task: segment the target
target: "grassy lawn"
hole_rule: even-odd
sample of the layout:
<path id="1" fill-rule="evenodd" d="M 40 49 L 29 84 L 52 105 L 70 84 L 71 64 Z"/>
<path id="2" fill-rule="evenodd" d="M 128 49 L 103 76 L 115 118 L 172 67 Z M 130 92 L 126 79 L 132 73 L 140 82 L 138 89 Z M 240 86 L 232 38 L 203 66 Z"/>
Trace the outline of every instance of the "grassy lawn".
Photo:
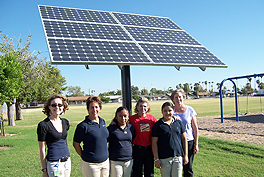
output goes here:
<path id="1" fill-rule="evenodd" d="M 204 137 L 200 137 L 199 145 L 200 147 L 200 152 L 195 156 L 194 167 L 195 176 L 264 176 L 264 147 L 248 144 L 206 138 Z M 39 157 L 39 150 L 37 140 L 36 128 L 38 123 L 45 118 L 45 117 L 40 108 L 35 109 L 24 109 L 23 111 L 24 121 L 16 121 L 16 127 L 5 126 L 6 133 L 12 134 L 19 133 L 16 135 L 5 137 L 0 137 L 0 146 L 8 146 L 11 148 L 4 150 L 0 150 L 0 176 L 33 177 L 42 175 Z M 74 150 L 72 146 L 72 142 L 73 134 L 77 124 L 84 119 L 84 117 L 87 113 L 85 106 L 70 106 L 70 108 L 63 117 L 67 118 L 70 122 L 70 128 L 68 138 L 68 142 L 72 163 L 72 170 L 71 177 L 81 176 L 80 167 L 80 158 Z M 194 107 L 197 112 L 199 117 L 211 115 L 220 115 L 219 99 L 201 99 L 197 100 L 185 100 L 185 104 L 187 104 Z M 100 115 L 106 120 L 106 124 L 108 125 L 114 115 L 116 108 L 122 105 L 118 103 L 111 104 L 104 104 Z M 248 103 L 248 112 L 260 112 L 260 97 L 250 97 Z M 224 114 L 235 114 L 234 98 L 224 98 Z M 156 102 L 151 102 L 151 113 L 157 118 L 161 118 L 161 106 L 164 101 L 158 101 Z M 245 113 L 247 110 L 247 101 L 246 96 L 242 98 L 239 98 L 240 112 Z M 160 176 L 159 170 L 155 170 L 155 176 Z"/>

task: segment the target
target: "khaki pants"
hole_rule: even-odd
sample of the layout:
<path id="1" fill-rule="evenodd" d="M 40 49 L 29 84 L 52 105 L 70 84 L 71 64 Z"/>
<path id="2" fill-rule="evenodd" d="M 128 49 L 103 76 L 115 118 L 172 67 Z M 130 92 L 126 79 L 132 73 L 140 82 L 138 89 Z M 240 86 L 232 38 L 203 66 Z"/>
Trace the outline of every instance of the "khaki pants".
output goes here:
<path id="1" fill-rule="evenodd" d="M 81 170 L 83 177 L 108 177 L 109 175 L 109 159 L 106 160 L 106 161 L 99 163 L 94 163 L 86 162 L 82 160 L 81 161 Z"/>
<path id="2" fill-rule="evenodd" d="M 171 158 L 161 159 L 160 159 L 162 164 L 162 168 L 160 169 L 161 175 L 163 177 L 182 177 L 182 172 L 183 168 L 182 157 L 169 157 Z"/>
<path id="3" fill-rule="evenodd" d="M 110 160 L 110 171 L 111 177 L 130 177 L 132 169 L 133 163 L 133 159 L 131 160 L 124 162 L 126 161 L 116 161 Z"/>

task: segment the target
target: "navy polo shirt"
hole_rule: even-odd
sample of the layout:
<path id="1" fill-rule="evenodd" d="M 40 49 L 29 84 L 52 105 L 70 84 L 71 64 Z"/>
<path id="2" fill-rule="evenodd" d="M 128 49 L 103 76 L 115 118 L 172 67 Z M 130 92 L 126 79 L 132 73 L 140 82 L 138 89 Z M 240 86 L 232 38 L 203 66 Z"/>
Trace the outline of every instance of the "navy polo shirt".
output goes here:
<path id="1" fill-rule="evenodd" d="M 99 124 L 90 120 L 88 116 L 86 116 L 84 121 L 78 124 L 76 129 L 75 132 L 73 141 L 79 143 L 83 142 L 83 149 L 82 154 L 81 156 L 84 161 L 89 162 L 95 163 L 99 163 L 103 162 L 108 159 L 107 139 L 109 134 L 106 126 L 105 123 L 104 119 L 103 119 L 99 117 Z"/>
<path id="2" fill-rule="evenodd" d="M 159 159 L 160 158 L 161 159 L 178 156 L 184 156 L 184 152 L 182 147 L 181 138 L 181 134 L 185 132 L 185 128 L 180 120 L 175 120 L 174 118 L 174 122 L 170 125 L 166 124 L 161 118 L 153 125 L 151 137 L 158 137 L 158 143 L 157 141 Z"/>
<path id="3" fill-rule="evenodd" d="M 108 136 L 109 146 L 109 158 L 110 160 L 119 161 L 128 161 L 132 159 L 132 142 L 134 138 L 135 134 L 135 130 L 133 126 L 131 124 L 127 124 L 127 126 L 123 129 L 117 124 L 113 125 L 110 125 L 107 127 L 109 132 L 109 138 Z"/>

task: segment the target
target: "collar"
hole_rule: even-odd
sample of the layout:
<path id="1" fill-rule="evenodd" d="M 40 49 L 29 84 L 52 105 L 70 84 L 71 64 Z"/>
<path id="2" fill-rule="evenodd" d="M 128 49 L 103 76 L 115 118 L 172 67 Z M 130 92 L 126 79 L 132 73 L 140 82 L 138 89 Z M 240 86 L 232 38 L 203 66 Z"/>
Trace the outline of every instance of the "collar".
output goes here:
<path id="1" fill-rule="evenodd" d="M 177 120 L 174 118 L 174 115 L 172 118 L 172 121 L 170 125 Z M 161 121 L 166 124 L 169 125 L 169 124 L 164 121 L 162 117 Z"/>
<path id="2" fill-rule="evenodd" d="M 85 116 L 85 122 L 88 123 L 95 123 L 97 122 L 93 122 L 93 121 L 89 119 L 89 115 Z M 100 116 L 98 116 L 99 120 L 99 125 L 101 123 L 102 119 Z"/>

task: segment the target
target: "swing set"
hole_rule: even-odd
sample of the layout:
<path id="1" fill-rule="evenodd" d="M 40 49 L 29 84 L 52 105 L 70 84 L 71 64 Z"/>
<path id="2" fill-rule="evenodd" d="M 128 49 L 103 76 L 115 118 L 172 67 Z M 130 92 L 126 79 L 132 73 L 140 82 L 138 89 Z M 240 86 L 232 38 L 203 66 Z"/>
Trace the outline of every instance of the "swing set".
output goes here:
<path id="1" fill-rule="evenodd" d="M 223 104 L 223 96 L 222 87 L 225 81 L 229 80 L 230 81 L 233 83 L 235 92 L 235 99 L 236 115 L 236 121 L 239 121 L 239 118 L 238 113 L 239 115 L 238 106 L 238 101 L 237 90 L 237 86 L 235 82 L 233 81 L 235 80 L 247 78 L 250 78 L 255 77 L 253 78 L 261 77 L 261 79 L 264 75 L 264 73 L 260 73 L 262 74 L 244 75 L 246 76 L 233 77 L 222 80 L 221 85 L 220 83 L 220 88 L 219 93 L 220 91 L 220 101 L 221 117 L 221 123 L 225 122 L 224 121 Z M 248 93 L 247 95 L 247 112 L 245 114 L 249 113 L 248 112 Z M 262 106 L 261 97 L 260 95 L 261 113 L 262 111 Z M 262 114 L 263 116 L 263 113 Z"/>

